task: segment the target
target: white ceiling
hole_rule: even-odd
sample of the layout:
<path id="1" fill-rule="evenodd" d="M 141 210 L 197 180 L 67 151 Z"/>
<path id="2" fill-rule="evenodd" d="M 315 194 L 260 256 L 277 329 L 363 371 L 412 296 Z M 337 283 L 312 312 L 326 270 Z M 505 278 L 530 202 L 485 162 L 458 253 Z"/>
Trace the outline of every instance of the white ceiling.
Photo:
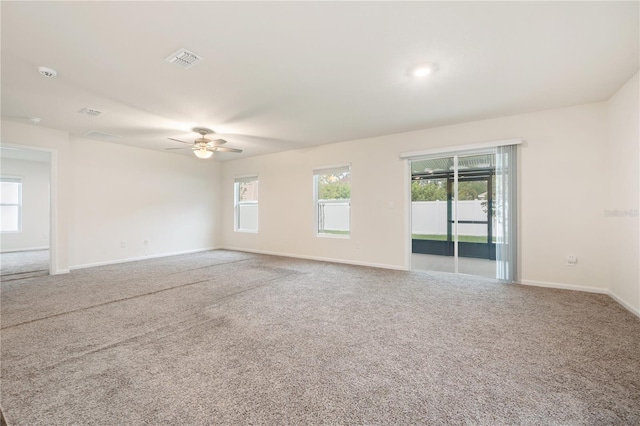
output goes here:
<path id="1" fill-rule="evenodd" d="M 1 2 L 2 38 L 1 103 L 3 119 L 27 122 L 24 117 L 41 117 L 41 126 L 66 130 L 77 136 L 92 130 L 121 136 L 115 142 L 159 150 L 180 146 L 166 137 L 192 141 L 196 136 L 188 131 L 193 126 L 207 126 L 222 134 L 232 147 L 244 149 L 244 154 L 219 154 L 221 160 L 413 130 L 434 126 L 605 100 L 639 70 L 639 2 L 178 2 L 170 2 Z M 203 56 L 205 60 L 187 71 L 163 60 L 181 47 Z M 422 62 L 436 62 L 439 70 L 428 79 L 417 80 L 406 73 L 409 68 Z M 47 80 L 37 72 L 38 65 L 56 69 L 59 77 Z M 92 117 L 77 113 L 83 107 L 102 110 L 102 116 Z"/>

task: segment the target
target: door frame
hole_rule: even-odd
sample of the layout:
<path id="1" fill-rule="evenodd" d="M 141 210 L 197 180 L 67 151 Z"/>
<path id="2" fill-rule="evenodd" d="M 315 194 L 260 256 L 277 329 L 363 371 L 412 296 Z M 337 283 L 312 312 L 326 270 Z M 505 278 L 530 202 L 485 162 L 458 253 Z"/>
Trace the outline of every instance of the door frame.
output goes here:
<path id="1" fill-rule="evenodd" d="M 49 183 L 49 274 L 52 275 L 67 273 L 69 270 L 59 270 L 58 265 L 59 244 L 60 240 L 57 226 L 58 220 L 58 153 L 57 149 L 18 144 L 2 143 L 3 147 L 22 150 L 28 150 L 48 152 L 50 155 L 49 164 L 50 168 Z"/>
<path id="2" fill-rule="evenodd" d="M 412 214 L 411 191 L 411 161 L 416 160 L 422 157 L 449 156 L 464 154 L 482 153 L 489 149 L 510 145 L 521 145 L 525 142 L 523 138 L 512 138 L 490 141 L 486 141 L 461 145 L 443 146 L 416 151 L 400 152 L 400 158 L 404 163 L 404 204 L 405 208 L 404 227 L 404 268 L 408 271 L 412 270 L 412 252 L 411 247 L 412 243 L 411 220 Z M 522 181 L 518 178 L 518 182 Z M 517 253 L 521 253 L 519 249 Z"/>

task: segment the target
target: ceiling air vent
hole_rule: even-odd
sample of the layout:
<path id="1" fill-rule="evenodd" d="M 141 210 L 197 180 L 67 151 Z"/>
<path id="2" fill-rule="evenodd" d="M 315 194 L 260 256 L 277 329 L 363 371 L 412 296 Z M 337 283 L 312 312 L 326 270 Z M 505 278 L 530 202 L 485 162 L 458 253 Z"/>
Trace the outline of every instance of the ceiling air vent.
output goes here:
<path id="1" fill-rule="evenodd" d="M 185 49 L 180 49 L 165 59 L 166 62 L 172 63 L 177 65 L 185 69 L 187 69 L 191 67 L 197 63 L 203 60 L 203 58 L 194 53 L 189 51 Z"/>
<path id="2" fill-rule="evenodd" d="M 115 140 L 120 138 L 122 136 L 110 134 L 92 130 L 87 132 L 83 134 L 83 136 L 96 139 L 105 140 Z"/>
<path id="3" fill-rule="evenodd" d="M 78 111 L 78 113 L 90 116 L 99 116 L 102 112 L 98 110 L 89 108 L 82 108 L 82 109 Z"/>

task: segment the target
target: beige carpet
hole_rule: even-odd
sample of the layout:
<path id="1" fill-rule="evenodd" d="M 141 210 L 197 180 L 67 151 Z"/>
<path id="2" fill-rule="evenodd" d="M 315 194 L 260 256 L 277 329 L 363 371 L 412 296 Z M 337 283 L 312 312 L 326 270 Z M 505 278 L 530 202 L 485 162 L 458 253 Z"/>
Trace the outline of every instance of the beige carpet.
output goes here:
<path id="1" fill-rule="evenodd" d="M 49 274 L 49 250 L 32 250 L 26 251 L 4 253 L 0 253 L 0 277 L 1 281 L 20 280 L 26 278 L 30 278 Z"/>
<path id="2" fill-rule="evenodd" d="M 296 424 L 569 424 L 640 424 L 640 320 L 603 295 L 500 284 L 488 279 L 386 270 L 223 251 L 203 253 L 79 270 L 65 276 L 50 276 L 2 283 L 1 301 L 2 409 L 9 425 Z"/>

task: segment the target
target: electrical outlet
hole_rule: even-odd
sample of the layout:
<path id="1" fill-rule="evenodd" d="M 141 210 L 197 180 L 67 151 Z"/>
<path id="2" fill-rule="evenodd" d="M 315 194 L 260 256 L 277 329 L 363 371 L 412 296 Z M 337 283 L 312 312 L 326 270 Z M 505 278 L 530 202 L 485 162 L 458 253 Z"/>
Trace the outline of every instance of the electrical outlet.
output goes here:
<path id="1" fill-rule="evenodd" d="M 578 261 L 576 256 L 574 255 L 570 255 L 568 256 L 567 257 L 567 265 L 570 266 L 574 266 L 576 265 Z"/>
<path id="2" fill-rule="evenodd" d="M 126 248 L 126 243 L 125 241 L 121 241 L 121 248 Z"/>
<path id="3" fill-rule="evenodd" d="M 149 243 L 148 240 L 144 240 L 143 242 L 144 246 L 148 246 Z"/>

